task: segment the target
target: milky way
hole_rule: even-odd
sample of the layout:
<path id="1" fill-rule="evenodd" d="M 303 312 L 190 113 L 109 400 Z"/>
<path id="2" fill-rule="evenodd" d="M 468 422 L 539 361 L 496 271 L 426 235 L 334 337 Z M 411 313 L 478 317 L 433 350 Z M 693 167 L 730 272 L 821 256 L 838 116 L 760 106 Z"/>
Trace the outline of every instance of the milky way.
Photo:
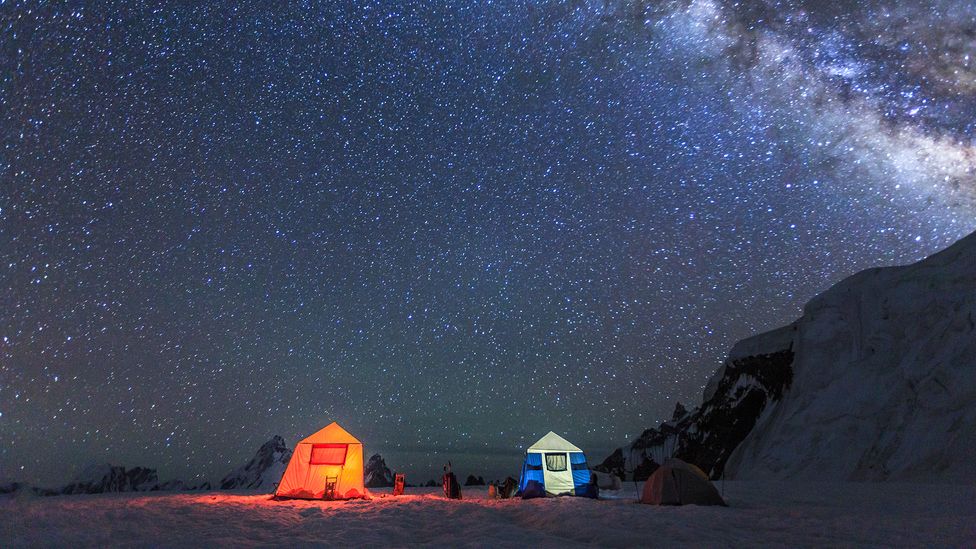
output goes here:
<path id="1" fill-rule="evenodd" d="M 55 483 L 92 461 L 154 466 L 165 476 L 219 476 L 275 433 L 292 442 L 335 419 L 413 478 L 425 480 L 449 457 L 465 472 L 495 476 L 517 473 L 519 450 L 552 428 L 596 458 L 668 415 L 677 401 L 696 405 L 702 387 L 734 340 L 791 321 L 811 296 L 861 268 L 916 260 L 976 229 L 976 7 L 961 1 L 900 8 L 898 2 L 700 2 L 426 3 L 393 2 L 158 5 L 147 2 L 0 4 L 0 477 Z"/>

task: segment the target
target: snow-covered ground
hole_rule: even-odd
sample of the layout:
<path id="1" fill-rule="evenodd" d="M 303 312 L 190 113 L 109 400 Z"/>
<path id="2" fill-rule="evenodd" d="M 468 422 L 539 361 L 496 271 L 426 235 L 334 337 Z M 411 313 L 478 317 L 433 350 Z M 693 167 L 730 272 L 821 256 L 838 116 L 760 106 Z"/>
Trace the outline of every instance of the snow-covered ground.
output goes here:
<path id="1" fill-rule="evenodd" d="M 634 483 L 597 501 L 578 498 L 534 500 L 487 500 L 485 488 L 464 488 L 464 501 L 445 501 L 435 489 L 408 489 L 406 496 L 393 497 L 386 491 L 373 490 L 374 499 L 342 502 L 300 501 L 273 502 L 267 495 L 241 492 L 111 494 L 51 497 L 16 497 L 0 499 L 0 546 L 98 546 L 111 545 L 148 546 L 392 545 L 535 546 L 560 547 L 578 545 L 619 546 L 972 546 L 976 541 L 976 486 L 891 483 L 791 483 L 725 482 L 724 491 L 730 507 L 656 507 L 634 503 Z"/>

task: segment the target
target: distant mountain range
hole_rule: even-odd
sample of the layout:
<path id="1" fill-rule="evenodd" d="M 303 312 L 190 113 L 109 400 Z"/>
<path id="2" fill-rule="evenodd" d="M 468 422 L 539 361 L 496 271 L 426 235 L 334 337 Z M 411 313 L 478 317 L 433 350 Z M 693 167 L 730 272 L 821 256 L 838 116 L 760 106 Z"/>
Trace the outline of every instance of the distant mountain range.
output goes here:
<path id="1" fill-rule="evenodd" d="M 0 483 L 0 494 L 30 494 L 43 496 L 121 492 L 213 490 L 209 482 L 190 485 L 178 480 L 160 482 L 155 469 L 142 467 L 126 468 L 122 466 L 100 464 L 87 467 L 68 484 L 60 488 L 41 488 L 18 482 Z M 276 435 L 260 447 L 252 459 L 223 477 L 217 489 L 222 490 L 245 489 L 272 492 L 284 473 L 293 451 L 287 447 L 283 438 Z M 393 475 L 380 454 L 374 454 L 364 467 L 365 486 L 374 487 L 393 486 Z"/>
<path id="2" fill-rule="evenodd" d="M 43 496 L 124 492 L 181 491 L 208 490 L 214 489 L 208 481 L 190 485 L 179 480 L 160 482 L 155 469 L 143 467 L 127 468 L 123 466 L 104 464 L 88 466 L 68 484 L 60 488 L 41 488 L 18 482 L 0 483 L 0 494 L 30 494 Z M 269 492 L 278 484 L 293 450 L 287 448 L 281 436 L 276 436 L 262 445 L 253 458 L 244 465 L 227 474 L 220 483 L 219 489 L 265 489 Z"/>
<path id="3" fill-rule="evenodd" d="M 209 482 L 189 485 L 179 480 L 160 482 L 155 469 L 140 467 L 128 468 L 107 464 L 89 465 L 68 484 L 60 488 L 41 488 L 18 482 L 0 483 L 0 494 L 15 494 L 26 493 L 43 496 L 104 493 L 113 492 L 187 491 L 192 490 L 211 490 Z"/>

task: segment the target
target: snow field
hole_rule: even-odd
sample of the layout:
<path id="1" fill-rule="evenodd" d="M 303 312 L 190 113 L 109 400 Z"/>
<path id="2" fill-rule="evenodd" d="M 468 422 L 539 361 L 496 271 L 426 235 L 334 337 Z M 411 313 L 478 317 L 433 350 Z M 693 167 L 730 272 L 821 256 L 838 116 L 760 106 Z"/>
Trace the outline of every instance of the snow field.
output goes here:
<path id="1" fill-rule="evenodd" d="M 728 481 L 724 488 L 729 507 L 656 507 L 634 503 L 635 491 L 633 483 L 599 501 L 579 498 L 488 500 L 484 487 L 465 487 L 462 502 L 442 499 L 438 489 L 412 488 L 402 497 L 392 497 L 387 490 L 373 490 L 374 499 L 339 502 L 305 501 L 271 501 L 268 495 L 249 492 L 135 493 L 50 497 L 13 497 L 0 499 L 0 544 L 4 547 L 41 546 L 228 546 L 333 545 L 409 546 L 413 545 L 570 547 L 575 546 L 730 547 L 874 546 L 879 547 L 920 546 L 934 547 L 969 546 L 976 544 L 976 486 L 891 483 L 769 483 Z"/>

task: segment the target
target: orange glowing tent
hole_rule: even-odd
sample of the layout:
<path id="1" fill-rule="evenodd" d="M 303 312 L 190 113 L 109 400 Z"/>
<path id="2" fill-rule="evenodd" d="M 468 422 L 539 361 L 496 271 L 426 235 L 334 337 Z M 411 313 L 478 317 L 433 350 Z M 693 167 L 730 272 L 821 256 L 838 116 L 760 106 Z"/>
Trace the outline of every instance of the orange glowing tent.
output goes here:
<path id="1" fill-rule="evenodd" d="M 363 448 L 362 443 L 334 422 L 324 428 L 299 442 L 296 447 L 275 493 L 279 497 L 311 499 L 345 499 L 365 497 Z"/>

